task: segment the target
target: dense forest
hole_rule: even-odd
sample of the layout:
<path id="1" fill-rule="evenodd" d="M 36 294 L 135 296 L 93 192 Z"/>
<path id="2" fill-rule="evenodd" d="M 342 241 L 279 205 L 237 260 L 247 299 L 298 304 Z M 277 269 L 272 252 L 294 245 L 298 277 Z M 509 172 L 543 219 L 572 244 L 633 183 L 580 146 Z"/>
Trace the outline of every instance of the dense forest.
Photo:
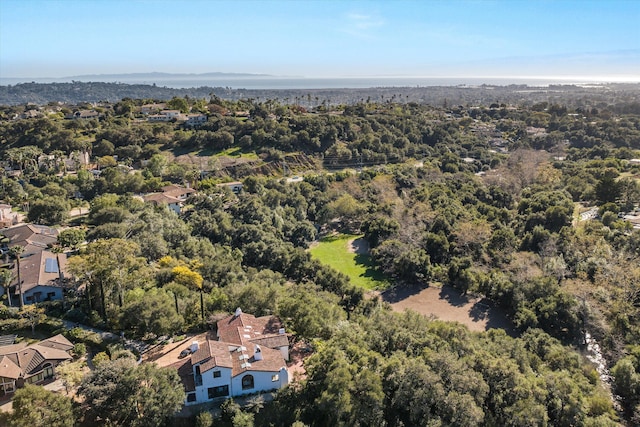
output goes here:
<path id="1" fill-rule="evenodd" d="M 193 128 L 179 121 L 152 123 L 140 112 L 143 105 L 164 100 L 161 95 L 98 103 L 26 105 L 0 106 L 0 150 L 5 164 L 0 199 L 24 211 L 28 221 L 63 228 L 59 240 L 75 279 L 68 286 L 65 302 L 43 303 L 48 315 L 147 340 L 205 329 L 237 307 L 254 315 L 276 314 L 312 354 L 305 362 L 306 376 L 275 395 L 274 401 L 242 407 L 231 401 L 224 403 L 215 425 L 250 426 L 434 426 L 455 425 L 610 426 L 640 424 L 640 229 L 631 221 L 640 209 L 640 94 L 638 90 L 576 88 L 530 94 L 509 86 L 488 93 L 438 90 L 429 101 L 413 99 L 427 90 L 393 88 L 366 98 L 358 93 L 350 102 L 307 95 L 231 99 L 213 91 L 193 96 L 165 94 L 167 108 L 208 116 L 206 122 Z M 310 257 L 309 245 L 334 233 L 362 234 L 368 243 L 374 267 L 396 287 L 418 289 L 437 285 L 452 286 L 458 293 L 484 296 L 507 314 L 514 333 L 496 329 L 481 333 L 411 312 L 394 313 L 380 296 L 353 285 L 348 276 Z M 148 395 L 148 409 L 133 414 L 116 401 L 105 407 L 101 394 L 108 378 L 130 384 L 152 375 L 174 386 L 175 377 L 132 362 L 123 350 L 110 347 L 99 367 L 80 382 L 80 400 L 60 402 L 78 423 L 103 422 L 108 411 L 124 412 L 111 425 L 153 425 L 178 423 Z M 179 216 L 138 197 L 172 183 L 196 189 Z M 611 376 L 605 380 L 586 356 L 586 336 L 598 341 Z M 2 329 L 10 333 L 20 326 L 21 312 L 4 307 Z M 68 119 L 76 110 L 95 110 L 95 119 Z M 206 415 L 180 421 L 212 425 Z M 244 184 L 237 194 L 223 184 L 239 180 Z M 88 214 L 69 217 L 73 207 Z M 2 89 L 15 97 L 18 86 Z M 17 410 L 10 422 L 22 424 Z M 169 400 L 181 402 L 178 392 Z"/>

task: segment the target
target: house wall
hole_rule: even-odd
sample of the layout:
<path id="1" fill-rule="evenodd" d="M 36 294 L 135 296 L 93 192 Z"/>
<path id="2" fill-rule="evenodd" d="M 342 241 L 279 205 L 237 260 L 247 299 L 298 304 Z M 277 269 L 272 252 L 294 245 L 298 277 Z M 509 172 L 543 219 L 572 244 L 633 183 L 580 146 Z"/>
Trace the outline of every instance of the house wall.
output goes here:
<path id="1" fill-rule="evenodd" d="M 232 379 L 231 386 L 231 392 L 232 396 L 237 396 L 254 393 L 262 391 L 268 391 L 281 388 L 288 383 L 288 374 L 285 367 L 278 372 L 248 371 L 238 375 Z M 242 379 L 247 375 L 252 375 L 254 379 L 254 388 L 243 390 L 242 385 Z M 277 381 L 273 380 L 274 376 L 277 376 Z"/>
<path id="2" fill-rule="evenodd" d="M 8 393 L 12 393 L 15 391 L 16 387 L 16 382 L 15 380 L 10 378 L 0 377 L 0 396 L 3 396 Z"/>
<path id="3" fill-rule="evenodd" d="M 61 288 L 57 287 L 40 285 L 33 288 L 27 291 L 23 294 L 25 304 L 30 304 L 36 302 L 40 302 L 50 300 L 59 300 L 63 299 L 63 292 Z M 49 294 L 54 294 L 50 296 Z"/>
<path id="4" fill-rule="evenodd" d="M 202 373 L 202 386 L 195 386 L 196 392 L 196 402 L 189 402 L 186 404 L 193 404 L 205 402 L 211 400 L 208 396 L 208 388 L 226 385 L 229 385 L 229 393 L 231 396 L 231 376 L 232 370 L 228 368 L 217 367 Z M 217 378 L 213 377 L 213 371 L 221 371 L 221 376 Z M 195 375 L 195 366 L 194 368 L 194 377 Z"/>
<path id="5" fill-rule="evenodd" d="M 181 209 L 180 204 L 176 203 L 170 203 L 169 205 L 168 203 L 168 208 L 174 212 L 179 215 L 181 213 Z"/>
<path id="6" fill-rule="evenodd" d="M 277 348 L 281 353 L 283 357 L 286 361 L 288 361 L 290 360 L 289 353 L 289 347 L 287 346 L 282 346 Z"/>

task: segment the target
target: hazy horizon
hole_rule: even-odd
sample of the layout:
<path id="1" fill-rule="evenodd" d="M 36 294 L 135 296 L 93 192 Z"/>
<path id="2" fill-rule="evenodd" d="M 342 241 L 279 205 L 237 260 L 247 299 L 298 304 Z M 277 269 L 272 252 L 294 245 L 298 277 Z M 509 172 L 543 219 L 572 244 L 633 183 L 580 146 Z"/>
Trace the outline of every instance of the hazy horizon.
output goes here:
<path id="1" fill-rule="evenodd" d="M 423 78 L 534 77 L 590 80 L 594 76 L 634 79 L 640 72 L 640 2 L 627 0 L 595 1 L 560 0 L 514 1 L 496 0 L 406 1 L 261 1 L 141 0 L 137 1 L 21 0 L 3 0 L 0 4 L 0 78 L 24 79 L 63 78 L 87 75 L 145 73 L 245 73 L 304 78 Z"/>
<path id="2" fill-rule="evenodd" d="M 547 87 L 553 85 L 600 85 L 621 83 L 640 84 L 640 79 L 629 76 L 625 77 L 617 76 L 489 76 L 485 77 L 455 76 L 374 76 L 352 77 L 327 77 L 315 78 L 280 76 L 204 77 L 200 75 L 179 75 L 163 74 L 155 78 L 151 77 L 153 73 L 143 74 L 104 75 L 86 76 L 74 76 L 56 79 L 38 78 L 13 79 L 0 77 L 0 86 L 7 86 L 25 83 L 44 83 L 97 82 L 125 84 L 140 84 L 179 89 L 206 87 L 226 87 L 239 90 L 250 90 L 309 89 L 361 89 L 377 87 L 409 87 L 458 86 L 477 87 L 483 85 L 494 86 L 525 85 L 531 87 Z"/>

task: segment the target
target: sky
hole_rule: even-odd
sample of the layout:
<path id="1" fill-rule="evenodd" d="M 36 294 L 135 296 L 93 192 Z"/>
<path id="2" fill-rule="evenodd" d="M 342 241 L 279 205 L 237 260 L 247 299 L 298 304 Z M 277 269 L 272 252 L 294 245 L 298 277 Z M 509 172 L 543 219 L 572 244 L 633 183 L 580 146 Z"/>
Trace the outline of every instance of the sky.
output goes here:
<path id="1" fill-rule="evenodd" d="M 640 81 L 640 0 L 465 0 L 363 1 L 313 0 L 309 1 L 189 0 L 0 0 L 0 78 L 65 77 L 92 74 L 144 73 L 151 72 L 182 73 L 228 72 L 313 77 L 417 76 L 428 77 L 461 76 L 624 76 Z"/>

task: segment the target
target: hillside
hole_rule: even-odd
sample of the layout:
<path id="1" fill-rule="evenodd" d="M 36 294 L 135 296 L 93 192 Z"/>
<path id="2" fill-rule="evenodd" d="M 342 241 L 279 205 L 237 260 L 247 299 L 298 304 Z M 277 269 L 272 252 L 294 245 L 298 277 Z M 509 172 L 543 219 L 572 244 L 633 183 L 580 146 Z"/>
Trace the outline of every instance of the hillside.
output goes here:
<path id="1" fill-rule="evenodd" d="M 636 111 L 638 91 L 549 87 L 544 101 L 518 103 L 492 99 L 490 103 L 434 105 L 391 100 L 303 106 L 298 100 L 173 97 L 163 105 L 133 98 L 95 104 L 7 106 L 0 108 L 0 148 L 5 168 L 0 197 L 35 223 L 73 230 L 57 243 L 68 260 L 69 277 L 64 298 L 39 305 L 49 314 L 153 343 L 188 332 L 201 333 L 239 308 L 256 316 L 278 315 L 292 339 L 311 354 L 304 362 L 305 376 L 278 394 L 273 402 L 246 409 L 225 405 L 221 421 L 255 415 L 255 425 L 469 425 L 633 425 L 639 417 L 640 324 L 640 116 Z M 394 310 L 430 303 L 437 304 L 431 315 L 456 306 L 454 318 L 465 311 L 476 333 L 462 324 Z M 331 245 L 340 235 L 362 236 L 370 250 L 366 254 Z M 8 332 L 28 324 L 20 309 L 5 309 L 2 322 Z M 77 400 L 84 423 L 99 418 L 82 398 Z M 378 286 L 360 276 L 390 285 L 382 296 L 364 288 Z M 430 89 L 436 93 L 483 94 L 460 88 Z M 506 99 L 520 99 L 522 88 L 502 88 Z M 11 274 L 5 275 L 16 300 L 22 295 Z M 7 259 L 7 268 L 18 269 L 16 256 Z M 320 240 L 320 256 L 308 250 Z M 591 359 L 603 356 L 606 363 L 595 365 Z"/>

